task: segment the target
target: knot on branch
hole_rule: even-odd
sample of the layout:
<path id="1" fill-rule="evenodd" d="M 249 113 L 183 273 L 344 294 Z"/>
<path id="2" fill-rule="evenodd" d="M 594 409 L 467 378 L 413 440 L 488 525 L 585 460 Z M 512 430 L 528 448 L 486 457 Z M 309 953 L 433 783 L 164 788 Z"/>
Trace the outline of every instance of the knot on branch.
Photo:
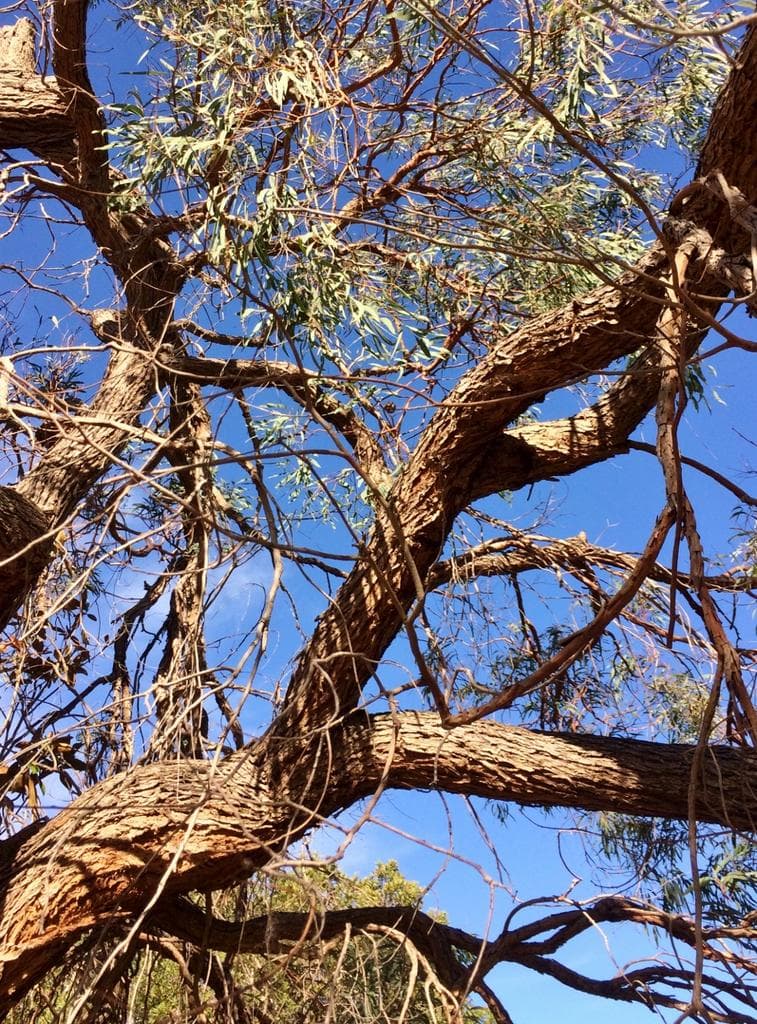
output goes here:
<path id="1" fill-rule="evenodd" d="M 712 245 L 712 237 L 709 231 L 697 225 L 692 221 L 678 216 L 670 216 L 665 219 L 662 226 L 665 237 L 677 248 L 685 246 L 690 254 L 704 254 Z"/>

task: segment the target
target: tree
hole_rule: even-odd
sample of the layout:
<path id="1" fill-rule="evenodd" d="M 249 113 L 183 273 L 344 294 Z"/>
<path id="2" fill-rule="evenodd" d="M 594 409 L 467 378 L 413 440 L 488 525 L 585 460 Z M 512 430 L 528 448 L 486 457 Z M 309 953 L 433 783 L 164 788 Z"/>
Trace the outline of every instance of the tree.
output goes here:
<path id="1" fill-rule="evenodd" d="M 143 2 L 124 8 L 54 0 L 10 5 L 0 47 L 0 115 L 7 256 L 2 377 L 4 475 L 0 553 L 5 672 L 3 905 L 0 917 L 0 1006 L 40 1006 L 46 978 L 77 978 L 60 1019 L 97 1019 L 97 993 L 127 977 L 142 949 L 195 948 L 187 986 L 215 953 L 297 958 L 313 939 L 390 930 L 435 979 L 450 1020 L 474 992 L 499 1022 L 510 1015 L 486 979 L 498 963 L 520 964 L 589 994 L 674 1010 L 677 1019 L 756 1020 L 749 836 L 757 817 L 757 718 L 746 673 L 755 653 L 742 643 L 743 601 L 753 588 L 751 497 L 736 481 L 681 451 L 684 412 L 706 416 L 707 358 L 755 351 L 729 312 L 755 309 L 757 34 L 753 16 L 691 4 L 441 2 Z M 599 813 L 605 853 L 632 861 L 641 886 L 633 897 L 608 889 L 591 904 L 565 896 L 545 914 L 480 937 L 402 906 L 302 912 L 268 927 L 216 893 L 300 858 L 298 842 L 341 811 L 362 808 L 349 839 L 391 789 L 440 791 L 525 806 Z M 660 501 L 639 555 L 554 532 L 536 503 L 556 480 L 578 493 L 599 462 L 637 460 Z M 677 954 L 597 980 L 560 961 L 569 939 L 602 922 L 643 924 L 669 938 Z M 719 566 L 696 522 L 692 473 L 707 476 L 739 511 L 732 548 Z M 217 1020 L 265 1019 L 252 993 L 217 1003 Z M 672 156 L 654 172 L 651 153 L 663 144 Z M 66 805 L 46 818 L 44 801 Z"/>

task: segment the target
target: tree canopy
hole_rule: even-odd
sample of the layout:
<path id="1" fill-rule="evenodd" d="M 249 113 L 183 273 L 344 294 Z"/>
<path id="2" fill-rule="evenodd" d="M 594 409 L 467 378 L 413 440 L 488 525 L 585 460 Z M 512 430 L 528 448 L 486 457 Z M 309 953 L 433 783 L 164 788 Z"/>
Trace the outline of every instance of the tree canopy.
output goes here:
<path id="1" fill-rule="evenodd" d="M 757 282 L 757 15 L 730 3 L 538 0 L 214 0 L 206 3 L 33 0 L 5 4 L 0 29 L 0 137 L 4 290 L 0 310 L 0 625 L 2 629 L 0 1014 L 31 1021 L 511 1020 L 508 996 L 491 978 L 514 964 L 582 993 L 656 1009 L 672 1020 L 757 1021 L 753 831 L 757 820 L 757 728 L 748 601 L 755 591 L 753 498 L 747 491 L 750 332 Z M 471 812 L 502 872 L 516 808 L 535 808 L 533 820 L 590 832 L 596 887 L 519 905 L 472 931 L 422 907 L 423 893 L 388 867 L 360 883 L 333 868 L 393 790 L 478 798 Z M 603 926 L 635 928 L 647 954 L 606 977 L 575 967 L 570 942 Z M 537 878 L 554 850 L 534 826 L 528 855 Z M 310 846 L 327 829 L 328 854 Z"/>

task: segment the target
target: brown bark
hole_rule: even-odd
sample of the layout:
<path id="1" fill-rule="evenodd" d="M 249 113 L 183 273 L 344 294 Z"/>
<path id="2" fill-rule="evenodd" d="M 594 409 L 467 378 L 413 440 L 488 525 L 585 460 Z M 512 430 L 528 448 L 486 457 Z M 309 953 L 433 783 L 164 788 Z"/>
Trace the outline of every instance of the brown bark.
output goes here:
<path id="1" fill-rule="evenodd" d="M 6 625 L 9 617 L 25 597 L 48 562 L 53 543 L 48 519 L 36 504 L 12 488 L 1 486 L 0 491 L 0 581 L 0 594 L 2 598 L 0 609 L 0 629 Z M 9 609 L 8 615 L 3 614 L 4 609 Z"/>
<path id="2" fill-rule="evenodd" d="M 602 286 L 567 306 L 538 318 L 503 338 L 455 387 L 433 417 L 391 493 L 359 562 L 320 621 L 298 664 L 287 694 L 286 728 L 311 728 L 354 706 L 360 692 L 415 601 L 422 597 L 424 580 L 461 510 L 471 501 L 499 490 L 512 490 L 559 473 L 569 473 L 623 450 L 629 435 L 654 404 L 659 383 L 654 354 L 650 354 L 597 405 L 567 420 L 506 430 L 540 395 L 589 375 L 653 341 L 664 294 L 663 278 L 667 270 L 667 254 L 658 242 L 638 264 L 615 283 Z M 717 169 L 753 203 L 757 198 L 757 162 L 743 157 L 743 141 L 757 117 L 757 26 L 750 30 L 716 108 L 699 168 L 701 175 Z M 731 251 L 748 252 L 747 233 L 729 216 L 727 206 L 702 187 L 684 205 L 685 217 Z M 702 292 L 722 293 L 722 286 L 705 275 L 700 282 Z M 695 347 L 706 328 L 692 320 L 690 346 Z"/>
<path id="3" fill-rule="evenodd" d="M 652 281 L 666 269 L 665 255 L 658 246 L 631 273 L 507 337 L 461 381 L 429 425 L 389 500 L 393 514 L 381 515 L 371 544 L 330 610 L 324 614 L 290 687 L 288 722 L 307 714 L 319 721 L 353 705 L 375 663 L 401 627 L 401 615 L 418 595 L 418 584 L 436 558 L 457 514 L 469 501 L 497 489 L 514 489 L 558 472 L 569 472 L 614 453 L 653 403 L 654 379 L 624 407 L 624 416 L 608 415 L 607 406 L 571 419 L 559 431 L 543 426 L 537 438 L 522 430 L 506 435 L 502 431 L 541 393 L 599 369 L 635 348 L 653 333 L 662 289 L 655 295 Z M 135 343 L 149 347 L 164 336 L 167 309 L 181 284 L 181 270 L 171 267 L 170 250 L 162 241 L 142 235 L 143 222 L 136 214 L 116 221 L 106 211 L 102 197 L 84 192 L 81 208 L 97 242 L 109 251 L 130 300 Z M 756 118 L 757 32 L 751 30 L 718 104 L 699 167 L 703 175 L 716 168 L 748 197 L 756 193 L 754 163 L 743 156 L 745 133 Z M 118 453 L 124 437 L 94 439 L 101 457 L 91 464 L 87 452 L 66 438 L 24 485 L 27 496 L 40 494 L 43 508 L 55 507 L 62 519 L 106 467 L 109 452 Z M 61 19 L 58 34 L 58 66 L 65 70 L 67 90 L 85 92 L 82 5 L 56 4 Z M 686 216 L 711 229 L 721 245 L 744 248 L 746 235 L 723 214 L 723 201 L 700 189 L 685 205 Z M 126 393 L 133 397 L 134 409 L 145 403 L 153 385 L 149 366 L 134 364 L 132 371 L 140 381 L 100 403 L 102 415 L 120 410 Z M 81 117 L 73 129 L 81 138 L 101 128 L 90 105 L 78 99 Z M 539 450 L 552 439 L 560 466 Z M 60 113 L 60 101 L 50 101 L 49 113 Z M 16 133 L 11 144 L 32 146 Z M 350 655 L 334 660 L 333 651 L 349 651 Z M 312 680 L 320 678 L 314 701 Z M 3 622 L 13 613 L 7 602 Z"/>
<path id="4" fill-rule="evenodd" d="M 511 536 L 477 546 L 459 557 L 436 563 L 428 575 L 428 586 L 439 587 L 449 583 L 464 583 L 477 577 L 496 576 L 507 576 L 546 569 L 565 569 L 586 581 L 589 572 L 598 568 L 614 571 L 632 572 L 637 561 L 629 554 L 587 543 L 585 537 L 558 539 L 544 536 L 519 534 L 514 531 Z M 748 575 L 735 571 L 705 578 L 706 585 L 712 590 L 731 592 L 753 589 L 755 583 Z M 670 584 L 672 576 L 671 570 L 657 562 L 649 571 L 646 578 L 656 582 Z M 677 579 L 679 586 L 692 586 L 691 574 L 679 573 Z"/>
<path id="5" fill-rule="evenodd" d="M 389 930 L 404 943 L 405 939 L 426 958 L 441 981 L 451 990 L 466 991 L 467 973 L 453 952 L 461 949 L 474 958 L 482 951 L 482 939 L 439 922 L 416 907 L 353 907 L 321 913 L 274 912 L 239 923 L 209 917 L 187 899 L 179 898 L 169 901 L 150 916 L 147 927 L 152 931 L 157 928 L 201 948 L 223 951 L 230 953 L 246 952 L 265 956 L 292 955 L 293 951 L 312 952 L 312 943 L 326 943 L 349 930 L 351 934 Z"/>
<path id="6" fill-rule="evenodd" d="M 21 846 L 6 865 L 0 932 L 0 1005 L 10 1005 L 51 967 L 78 936 L 96 926 L 104 928 L 133 920 L 160 891 L 167 894 L 226 886 L 264 864 L 325 817 L 382 788 L 434 789 L 529 805 L 570 807 L 686 819 L 694 751 L 690 747 L 593 736 L 543 734 L 486 721 L 452 730 L 442 729 L 435 714 L 406 713 L 398 717 L 357 718 L 309 750 L 296 741 L 266 740 L 218 765 L 193 760 L 146 766 L 108 780 L 90 790 Z M 697 789 L 697 816 L 730 828 L 754 828 L 757 824 L 757 753 L 714 747 L 707 751 Z"/>
<path id="7" fill-rule="evenodd" d="M 74 152 L 71 134 L 71 123 L 61 96 L 53 79 L 30 79 L 5 69 L 0 69 L 0 92 L 4 98 L 0 108 L 0 137 L 3 147 L 10 150 L 23 148 L 54 164 L 63 163 L 71 159 Z"/>
<path id="8" fill-rule="evenodd" d="M 120 452 L 134 435 L 134 427 L 146 403 L 156 389 L 156 374 L 149 356 L 132 350 L 125 352 L 114 351 L 96 397 L 87 409 L 84 421 L 60 419 L 61 435 L 44 457 L 15 488 L 2 487 L 3 539 L 0 545 L 0 610 L 0 629 L 4 627 L 36 584 L 47 566 L 57 530 L 86 495 L 94 482 L 113 466 Z"/>
<path id="9" fill-rule="evenodd" d="M 496 965 L 506 963 L 553 963 L 543 958 L 553 955 L 581 934 L 607 922 L 633 922 L 658 929 L 693 949 L 699 944 L 706 962 L 749 971 L 750 961 L 722 946 L 726 941 L 749 938 L 749 926 L 704 928 L 700 937 L 692 919 L 664 912 L 637 900 L 615 895 L 548 914 L 519 927 L 506 926 L 498 937 L 481 937 L 440 922 L 414 907 L 360 907 L 311 913 L 276 912 L 234 923 L 213 917 L 182 897 L 166 900 L 150 917 L 146 927 L 154 934 L 156 929 L 204 949 L 272 956 L 312 955 L 312 943 L 327 942 L 340 934 L 390 930 L 396 941 L 407 941 L 422 953 L 448 989 L 461 996 L 473 989 L 486 999 L 485 978 Z M 683 977 L 690 986 L 694 973 L 659 964 L 652 976 L 643 967 L 636 977 L 646 977 L 647 984 L 634 985 L 635 971 L 624 970 L 605 983 L 577 974 L 586 991 L 594 986 L 607 997 L 650 1004 L 650 982 L 658 986 L 655 998 L 665 1004 L 664 986 Z M 737 982 L 731 985 L 721 977 L 714 982 L 715 992 L 732 994 L 737 1002 L 743 995 Z M 510 1021 L 506 1011 L 494 1020 Z M 466 968 L 458 952 L 468 953 Z"/>
<path id="10" fill-rule="evenodd" d="M 414 944 L 421 948 L 436 933 L 452 944 L 474 955 L 480 950 L 481 940 L 462 931 L 440 923 L 415 907 L 352 907 L 318 915 L 300 912 L 273 912 L 237 924 L 216 918 L 209 922 L 207 916 L 194 904 L 184 898 L 175 898 L 150 916 L 150 924 L 194 944 L 225 952 L 244 952 L 275 955 L 287 951 L 293 944 L 304 941 L 327 941 L 344 932 L 347 927 L 357 931 L 367 927 L 381 926 L 399 929 L 414 940 Z"/>
<path id="11" fill-rule="evenodd" d="M 326 392 L 317 373 L 305 370 L 292 363 L 255 359 L 217 359 L 205 357 L 176 357 L 172 355 L 166 356 L 166 365 L 179 375 L 204 384 L 212 384 L 229 389 L 248 387 L 274 387 L 288 394 L 302 406 L 338 432 L 355 452 L 361 471 L 367 480 L 378 485 L 385 477 L 387 469 L 381 448 L 375 436 L 353 409 Z M 344 390 L 349 392 L 349 386 L 345 384 Z"/>
<path id="12" fill-rule="evenodd" d="M 15 24 L 0 29 L 0 127 L 0 139 L 5 149 L 26 148 L 42 159 L 55 164 L 68 162 L 74 156 L 73 124 L 64 99 L 54 78 L 41 78 L 36 72 L 35 47 L 35 31 L 32 21 L 20 18 Z"/>

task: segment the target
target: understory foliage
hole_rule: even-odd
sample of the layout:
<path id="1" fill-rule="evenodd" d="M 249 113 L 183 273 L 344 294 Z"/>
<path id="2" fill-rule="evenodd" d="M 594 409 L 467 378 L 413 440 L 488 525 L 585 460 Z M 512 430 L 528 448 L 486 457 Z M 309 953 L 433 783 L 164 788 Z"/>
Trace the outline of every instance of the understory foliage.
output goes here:
<path id="1" fill-rule="evenodd" d="M 415 1024 L 444 1019 L 450 1012 L 449 997 L 425 961 L 390 928 L 376 928 L 372 932 L 317 941 L 310 940 L 275 956 L 255 956 L 242 953 L 222 958 L 208 952 L 201 958 L 184 944 L 151 937 L 132 952 L 128 970 L 91 1000 L 90 1015 L 103 1022 L 121 1019 L 140 1024 L 196 1019 L 203 1014 L 252 1020 L 269 1020 L 287 1024 L 333 1020 L 405 1021 Z M 403 878 L 395 861 L 379 864 L 367 877 L 348 876 L 332 865 L 280 873 L 275 879 L 260 877 L 227 894 L 220 909 L 230 916 L 267 917 L 273 929 L 277 914 L 313 914 L 397 905 L 418 908 L 424 895 L 420 886 Z M 54 977 L 10 1014 L 9 1022 L 32 1020 L 37 1024 L 47 1024 L 64 1017 L 67 987 L 62 976 Z M 486 1024 L 491 1018 L 485 1008 L 466 1005 L 461 1013 L 464 1024 Z M 183 984 L 191 973 L 193 985 Z"/>
<path id="2" fill-rule="evenodd" d="M 616 999 L 674 1021 L 757 1021 L 754 677 L 755 498 L 749 494 L 748 377 L 757 265 L 757 31 L 750 5 L 679 0 L 331 0 L 33 1 L 4 4 L 0 17 L 0 277 L 0 826 L 0 1013 L 14 1023 L 497 1022 L 540 1018 L 555 980 L 604 1021 Z"/>

